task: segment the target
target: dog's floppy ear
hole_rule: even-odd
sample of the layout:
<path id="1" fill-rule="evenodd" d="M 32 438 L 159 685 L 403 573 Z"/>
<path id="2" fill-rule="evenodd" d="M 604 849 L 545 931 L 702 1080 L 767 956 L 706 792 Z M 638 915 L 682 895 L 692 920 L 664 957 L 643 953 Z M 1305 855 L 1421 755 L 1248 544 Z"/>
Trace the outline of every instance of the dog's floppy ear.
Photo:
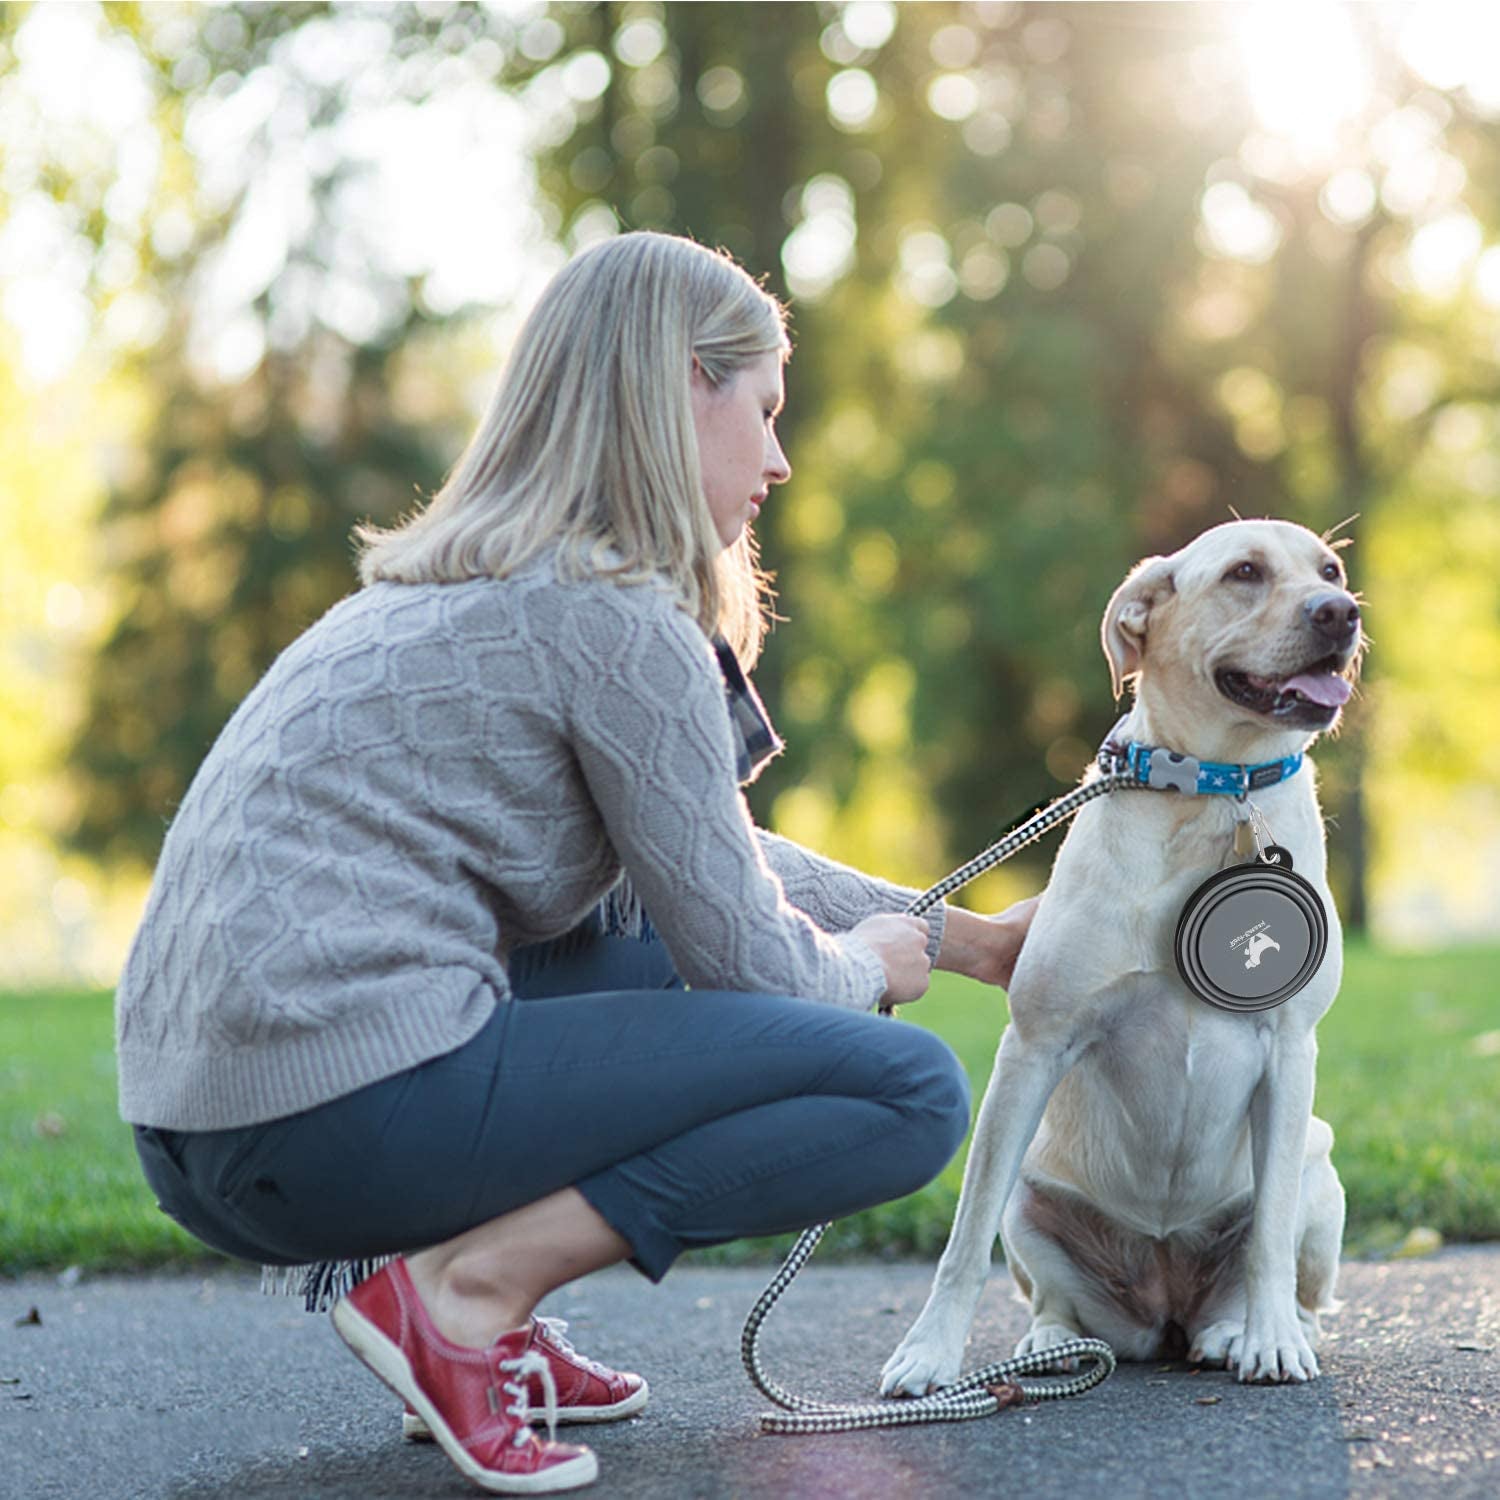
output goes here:
<path id="1" fill-rule="evenodd" d="M 1154 606 L 1175 591 L 1171 558 L 1157 556 L 1138 563 L 1112 597 L 1105 613 L 1101 632 L 1103 649 L 1110 663 L 1114 695 L 1118 698 L 1128 680 L 1139 671 L 1144 658 L 1149 616 Z"/>

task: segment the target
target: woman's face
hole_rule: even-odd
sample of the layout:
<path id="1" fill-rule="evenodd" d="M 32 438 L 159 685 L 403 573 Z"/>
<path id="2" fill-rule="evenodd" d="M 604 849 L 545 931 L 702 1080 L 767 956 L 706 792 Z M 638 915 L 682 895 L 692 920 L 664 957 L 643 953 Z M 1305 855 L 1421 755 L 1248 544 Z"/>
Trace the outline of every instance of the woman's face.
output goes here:
<path id="1" fill-rule="evenodd" d="M 771 351 L 748 364 L 722 385 L 714 388 L 695 360 L 691 389 L 694 424 L 702 469 L 703 486 L 715 528 L 725 548 L 733 544 L 758 515 L 772 484 L 784 483 L 790 476 L 790 468 L 773 428 L 783 402 L 782 355 Z"/>

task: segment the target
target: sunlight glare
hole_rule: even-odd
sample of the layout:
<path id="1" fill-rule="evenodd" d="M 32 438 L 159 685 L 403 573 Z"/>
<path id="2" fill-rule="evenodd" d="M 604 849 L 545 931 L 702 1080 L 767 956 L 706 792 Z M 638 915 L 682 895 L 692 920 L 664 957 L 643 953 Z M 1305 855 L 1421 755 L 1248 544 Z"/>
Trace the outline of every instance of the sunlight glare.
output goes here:
<path id="1" fill-rule="evenodd" d="M 1447 92 L 1463 88 L 1481 109 L 1493 113 L 1500 104 L 1500 9 L 1492 4 L 1476 4 L 1471 0 L 1461 0 L 1457 3 L 1428 3 L 1408 9 L 1399 36 L 1399 49 L 1406 63 L 1427 82 Z"/>
<path id="2" fill-rule="evenodd" d="M 1468 212 L 1454 211 L 1423 225 L 1413 234 L 1406 257 L 1413 283 L 1420 292 L 1435 299 L 1451 297 L 1461 288 L 1483 246 L 1483 232 L 1478 222 Z"/>
<path id="3" fill-rule="evenodd" d="M 1281 243 L 1281 229 L 1273 215 L 1253 199 L 1243 186 L 1235 182 L 1224 181 L 1208 186 L 1201 199 L 1202 224 L 1207 248 L 1211 253 L 1253 264 L 1263 263 L 1271 258 Z"/>
<path id="4" fill-rule="evenodd" d="M 1369 59 L 1352 25 L 1347 7 L 1332 0 L 1309 0 L 1291 4 L 1263 2 L 1239 7 L 1234 34 L 1244 66 L 1247 90 L 1257 119 L 1265 130 L 1290 142 L 1308 162 L 1329 159 L 1336 152 L 1342 131 L 1369 103 L 1373 87 Z"/>
<path id="5" fill-rule="evenodd" d="M 793 294 L 813 301 L 822 296 L 852 267 L 857 237 L 854 194 L 846 181 L 834 174 L 820 174 L 809 181 L 801 196 L 802 219 L 782 245 L 782 262 Z"/>
<path id="6" fill-rule="evenodd" d="M 66 205 L 38 175 L 51 152 L 66 152 L 81 177 L 109 185 L 102 200 L 111 229 L 139 217 L 145 191 L 158 167 L 137 126 L 150 100 L 141 61 L 129 44 L 101 32 L 98 15 L 88 8 L 55 6 L 32 8 L 16 28 L 13 44 L 16 66 L 0 75 L 0 115 L 5 131 L 4 151 L 0 153 L 0 190 L 8 210 L 0 219 L 0 325 L 16 340 L 20 375 L 41 387 L 61 380 L 83 353 L 90 333 L 91 313 L 87 292 L 92 252 Z"/>
<path id="7" fill-rule="evenodd" d="M 1478 297 L 1487 307 L 1500 309 L 1500 245 L 1486 250 L 1478 258 L 1475 268 L 1475 286 Z"/>

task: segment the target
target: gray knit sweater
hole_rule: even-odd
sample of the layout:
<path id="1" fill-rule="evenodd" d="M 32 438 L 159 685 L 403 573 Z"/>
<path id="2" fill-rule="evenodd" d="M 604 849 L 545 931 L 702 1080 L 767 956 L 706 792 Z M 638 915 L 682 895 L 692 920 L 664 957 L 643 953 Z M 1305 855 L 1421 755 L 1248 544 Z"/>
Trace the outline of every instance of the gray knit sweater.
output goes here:
<path id="1" fill-rule="evenodd" d="M 901 910 L 914 893 L 869 878 L 754 829 L 735 779 L 735 753 L 722 679 L 709 641 L 662 587 L 561 579 L 545 560 L 504 581 L 371 586 L 342 601 L 284 652 L 238 710 L 206 757 L 167 834 L 145 915 L 116 992 L 121 1115 L 130 1122 L 192 1131 L 262 1122 L 315 1106 L 461 1046 L 508 996 L 506 953 L 571 929 L 626 872 L 690 986 L 792 994 L 865 1010 L 884 990 L 878 957 L 847 930 L 872 912 Z M 930 954 L 941 943 L 942 911 L 930 918 Z"/>

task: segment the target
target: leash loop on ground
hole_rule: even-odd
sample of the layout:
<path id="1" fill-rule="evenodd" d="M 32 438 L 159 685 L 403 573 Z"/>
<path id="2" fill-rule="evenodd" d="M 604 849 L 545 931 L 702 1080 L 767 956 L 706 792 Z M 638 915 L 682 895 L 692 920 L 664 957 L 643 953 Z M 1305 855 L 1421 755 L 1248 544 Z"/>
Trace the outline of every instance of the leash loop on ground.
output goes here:
<path id="1" fill-rule="evenodd" d="M 926 1396 L 861 1405 L 821 1402 L 790 1393 L 767 1377 L 759 1357 L 759 1338 L 764 1321 L 819 1245 L 831 1222 L 804 1230 L 747 1317 L 741 1336 L 741 1356 L 750 1380 L 767 1399 L 784 1410 L 761 1416 L 762 1431 L 780 1434 L 826 1433 L 940 1421 L 958 1421 L 989 1415 L 1021 1399 L 1040 1402 L 1082 1394 L 1105 1379 L 1116 1367 L 1112 1349 L 1102 1340 L 1079 1338 L 1049 1349 L 989 1364 Z M 907 914 L 920 916 L 946 897 L 1065 821 L 1089 801 L 1119 789 L 1141 786 L 1132 774 L 1103 774 L 1053 802 L 922 894 L 907 909 Z M 1055 1375 L 1057 1365 L 1075 1361 L 1085 1365 L 1076 1375 Z M 1016 1376 L 1048 1375 L 1044 1381 L 1022 1382 Z"/>
<path id="2" fill-rule="evenodd" d="M 761 1415 L 761 1427 L 764 1432 L 784 1435 L 839 1432 L 941 1421 L 959 1421 L 990 1415 L 1020 1400 L 1039 1402 L 1081 1394 L 1104 1380 L 1116 1366 L 1110 1345 L 1099 1340 L 1078 1338 L 1050 1349 L 993 1363 L 967 1374 L 949 1386 L 921 1397 L 858 1405 L 822 1402 L 792 1394 L 767 1377 L 759 1360 L 758 1342 L 763 1322 L 832 1225 L 826 1223 L 802 1232 L 788 1257 L 749 1314 L 742 1334 L 741 1355 L 753 1384 L 783 1412 Z M 1045 1374 L 1062 1361 L 1085 1361 L 1087 1366 L 1076 1375 L 1054 1377 L 1041 1382 L 1021 1382 L 1016 1376 Z"/>

